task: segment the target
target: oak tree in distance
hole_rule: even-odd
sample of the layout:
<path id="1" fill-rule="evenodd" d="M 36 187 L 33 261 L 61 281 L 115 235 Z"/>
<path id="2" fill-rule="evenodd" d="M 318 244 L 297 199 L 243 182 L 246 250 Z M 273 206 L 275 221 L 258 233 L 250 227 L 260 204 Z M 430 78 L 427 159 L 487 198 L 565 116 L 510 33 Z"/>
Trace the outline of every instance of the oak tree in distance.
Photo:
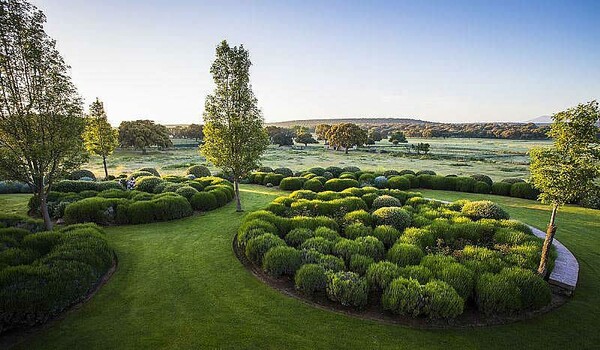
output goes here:
<path id="1" fill-rule="evenodd" d="M 83 137 L 86 149 L 91 153 L 102 157 L 106 180 L 109 176 L 107 168 L 106 158 L 113 153 L 118 144 L 118 131 L 111 126 L 107 119 L 103 103 L 96 97 L 96 101 L 91 104 L 89 110 L 86 120 L 86 125 Z"/>
<path id="2" fill-rule="evenodd" d="M 82 134 L 84 127 L 82 103 L 76 89 L 69 75 L 69 68 L 56 48 L 56 42 L 43 30 L 47 18 L 38 8 L 23 0 L 0 1 L 0 177 L 24 182 L 33 190 L 39 202 L 46 229 L 51 230 L 52 226 L 47 204 L 47 196 L 55 180 L 78 168 L 88 158 L 83 145 Z"/>
<path id="3" fill-rule="evenodd" d="M 326 137 L 330 146 L 337 148 L 344 148 L 347 155 L 348 153 L 348 149 L 354 146 L 361 146 L 367 142 L 367 132 L 354 123 L 340 123 L 332 126 L 326 133 Z"/>
<path id="4" fill-rule="evenodd" d="M 532 181 L 535 187 L 541 191 L 540 197 L 541 201 L 552 205 L 552 211 L 542 251 L 538 272 L 543 278 L 548 276 L 548 256 L 557 228 L 555 221 L 559 207 L 575 201 L 591 189 L 594 180 L 600 176 L 600 141 L 598 137 L 600 129 L 597 125 L 600 119 L 600 110 L 596 101 L 592 101 L 556 114 L 552 117 L 553 121 L 549 135 L 553 140 L 553 146 L 536 148 L 530 151 L 531 161 L 530 168 Z"/>
<path id="5" fill-rule="evenodd" d="M 142 154 L 146 154 L 148 147 L 156 146 L 160 148 L 166 148 L 172 146 L 172 142 L 169 137 L 169 132 L 166 126 L 157 124 L 150 120 L 137 120 L 133 121 L 125 121 L 121 122 L 118 132 L 119 136 L 119 143 L 121 147 L 131 147 L 142 151 Z"/>
<path id="6" fill-rule="evenodd" d="M 237 211 L 242 211 L 239 189 L 239 183 L 240 179 L 258 167 L 260 157 L 269 144 L 269 137 L 263 127 L 263 118 L 260 110 L 257 106 L 257 100 L 253 93 L 250 82 L 249 70 L 251 65 L 248 51 L 244 49 L 243 45 L 232 47 L 224 40 L 216 49 L 216 57 L 211 67 L 210 71 L 216 86 L 214 92 L 206 97 L 204 115 L 204 143 L 201 148 L 201 153 L 210 162 L 232 176 L 235 188 Z"/>

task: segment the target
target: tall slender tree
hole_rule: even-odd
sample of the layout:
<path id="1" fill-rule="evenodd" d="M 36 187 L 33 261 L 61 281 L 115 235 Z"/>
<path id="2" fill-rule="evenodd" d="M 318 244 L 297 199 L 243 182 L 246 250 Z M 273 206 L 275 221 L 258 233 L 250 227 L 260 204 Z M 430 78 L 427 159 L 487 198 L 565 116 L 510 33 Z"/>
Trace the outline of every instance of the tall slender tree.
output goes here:
<path id="1" fill-rule="evenodd" d="M 251 65 L 248 51 L 242 46 L 231 47 L 225 40 L 216 48 L 216 58 L 211 67 L 210 71 L 216 86 L 213 94 L 206 96 L 204 118 L 204 143 L 200 151 L 211 163 L 232 175 L 235 188 L 237 211 L 242 211 L 239 189 L 239 182 L 242 177 L 259 166 L 259 158 L 269 144 L 269 138 L 263 126 L 263 118 L 250 84 L 249 70 Z"/>
<path id="2" fill-rule="evenodd" d="M 86 149 L 91 153 L 102 157 L 106 180 L 109 176 L 107 168 L 106 158 L 113 153 L 118 144 L 118 131 L 111 126 L 107 119 L 103 104 L 97 97 L 95 101 L 90 106 L 88 115 L 86 119 L 86 125 L 83 137 Z"/>
<path id="3" fill-rule="evenodd" d="M 56 43 L 44 32 L 45 15 L 34 6 L 24 0 L 0 0 L 0 175 L 27 183 L 34 191 L 40 202 L 40 209 L 47 229 L 53 229 L 47 205 L 47 196 L 55 179 L 77 168 L 85 161 L 87 153 L 83 146 L 82 134 L 84 127 L 82 104 L 76 89 L 69 76 L 69 68 L 56 48 Z"/>
<path id="4" fill-rule="evenodd" d="M 555 220 L 560 206 L 573 202 L 584 195 L 591 187 L 595 178 L 600 177 L 600 141 L 598 137 L 600 130 L 597 124 L 600 117 L 600 112 L 597 101 L 593 101 L 586 104 L 581 104 L 574 108 L 555 114 L 549 135 L 554 140 L 553 147 L 537 148 L 530 151 L 531 160 L 530 169 L 533 183 L 537 189 L 541 191 L 540 198 L 542 202 L 550 204 L 552 208 L 551 216 L 547 229 L 539 266 L 538 273 L 544 277 L 548 277 L 548 256 L 557 228 Z"/>

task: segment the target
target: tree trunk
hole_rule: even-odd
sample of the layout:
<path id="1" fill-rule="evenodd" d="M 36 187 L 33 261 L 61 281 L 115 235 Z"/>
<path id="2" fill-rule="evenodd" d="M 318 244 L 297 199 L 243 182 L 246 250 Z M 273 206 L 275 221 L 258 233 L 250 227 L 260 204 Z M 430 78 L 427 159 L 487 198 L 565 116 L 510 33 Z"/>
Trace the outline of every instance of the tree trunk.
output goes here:
<path id="1" fill-rule="evenodd" d="M 145 154 L 143 155 L 147 154 L 147 152 L 145 148 L 142 148 L 142 154 Z"/>
<path id="2" fill-rule="evenodd" d="M 103 163 L 105 174 L 105 180 L 108 180 L 109 175 L 108 173 L 106 160 L 106 156 L 103 156 Z"/>
<path id="3" fill-rule="evenodd" d="M 555 220 L 558 209 L 558 205 L 554 204 L 553 207 L 550 221 L 548 225 L 544 242 L 541 255 L 540 263 L 538 269 L 538 274 L 547 280 L 549 277 L 550 271 L 548 271 L 548 263 L 549 253 L 551 249 L 553 241 L 557 228 L 555 224 Z"/>
<path id="4" fill-rule="evenodd" d="M 348 154 L 348 149 L 350 148 L 346 147 L 345 150 L 345 154 Z"/>
<path id="5" fill-rule="evenodd" d="M 235 192 L 236 202 L 236 211 L 238 212 L 242 212 L 243 210 L 241 204 L 239 188 L 239 181 L 236 177 L 236 179 L 234 179 Z"/>
<path id="6" fill-rule="evenodd" d="M 47 196 L 43 188 L 38 192 L 38 195 L 40 199 L 40 209 L 44 222 L 46 229 L 46 230 L 51 231 L 53 227 L 53 225 L 49 214 L 47 202 Z"/>

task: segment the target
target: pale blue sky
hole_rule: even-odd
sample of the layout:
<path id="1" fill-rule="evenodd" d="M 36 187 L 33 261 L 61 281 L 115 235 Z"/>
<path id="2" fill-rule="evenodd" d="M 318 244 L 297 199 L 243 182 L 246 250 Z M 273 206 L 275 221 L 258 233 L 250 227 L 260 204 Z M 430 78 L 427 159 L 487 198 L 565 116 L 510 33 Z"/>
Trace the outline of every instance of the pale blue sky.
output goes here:
<path id="1" fill-rule="evenodd" d="M 104 101 L 111 122 L 116 125 L 123 120 L 146 118 L 162 123 L 200 123 L 205 97 L 213 88 L 209 69 L 216 46 L 223 38 L 236 45 L 242 43 L 250 50 L 252 62 L 251 81 L 266 121 L 332 117 L 412 117 L 435 121 L 455 122 L 492 121 L 522 121 L 556 112 L 577 103 L 600 98 L 600 1 L 323 1 L 284 1 L 102 0 L 32 0 L 48 16 L 47 30 L 58 42 L 59 49 L 72 68 L 73 78 L 87 104 L 97 96 Z"/>

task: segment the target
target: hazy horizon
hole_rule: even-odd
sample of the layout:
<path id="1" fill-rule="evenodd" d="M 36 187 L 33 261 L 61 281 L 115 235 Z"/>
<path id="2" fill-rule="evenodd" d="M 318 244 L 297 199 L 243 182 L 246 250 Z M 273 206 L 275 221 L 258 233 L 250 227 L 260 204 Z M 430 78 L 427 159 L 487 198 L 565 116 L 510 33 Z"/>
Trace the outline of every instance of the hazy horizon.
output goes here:
<path id="1" fill-rule="evenodd" d="M 110 122 L 116 126 L 121 120 L 148 119 L 165 124 L 200 123 L 206 95 L 214 89 L 209 71 L 216 45 L 225 38 L 232 45 L 244 44 L 252 58 L 251 80 L 266 122 L 332 118 L 410 118 L 439 122 L 523 122 L 600 97 L 600 48 L 597 44 L 600 31 L 595 14 L 600 13 L 600 3 L 592 1 L 563 2 L 551 1 L 514 2 L 440 1 L 416 2 L 295 2 L 173 1 L 143 0 L 90 2 L 82 0 L 32 0 L 48 17 L 46 30 L 58 43 L 58 48 L 72 68 L 72 77 L 87 105 L 97 97 L 104 101 Z"/>

